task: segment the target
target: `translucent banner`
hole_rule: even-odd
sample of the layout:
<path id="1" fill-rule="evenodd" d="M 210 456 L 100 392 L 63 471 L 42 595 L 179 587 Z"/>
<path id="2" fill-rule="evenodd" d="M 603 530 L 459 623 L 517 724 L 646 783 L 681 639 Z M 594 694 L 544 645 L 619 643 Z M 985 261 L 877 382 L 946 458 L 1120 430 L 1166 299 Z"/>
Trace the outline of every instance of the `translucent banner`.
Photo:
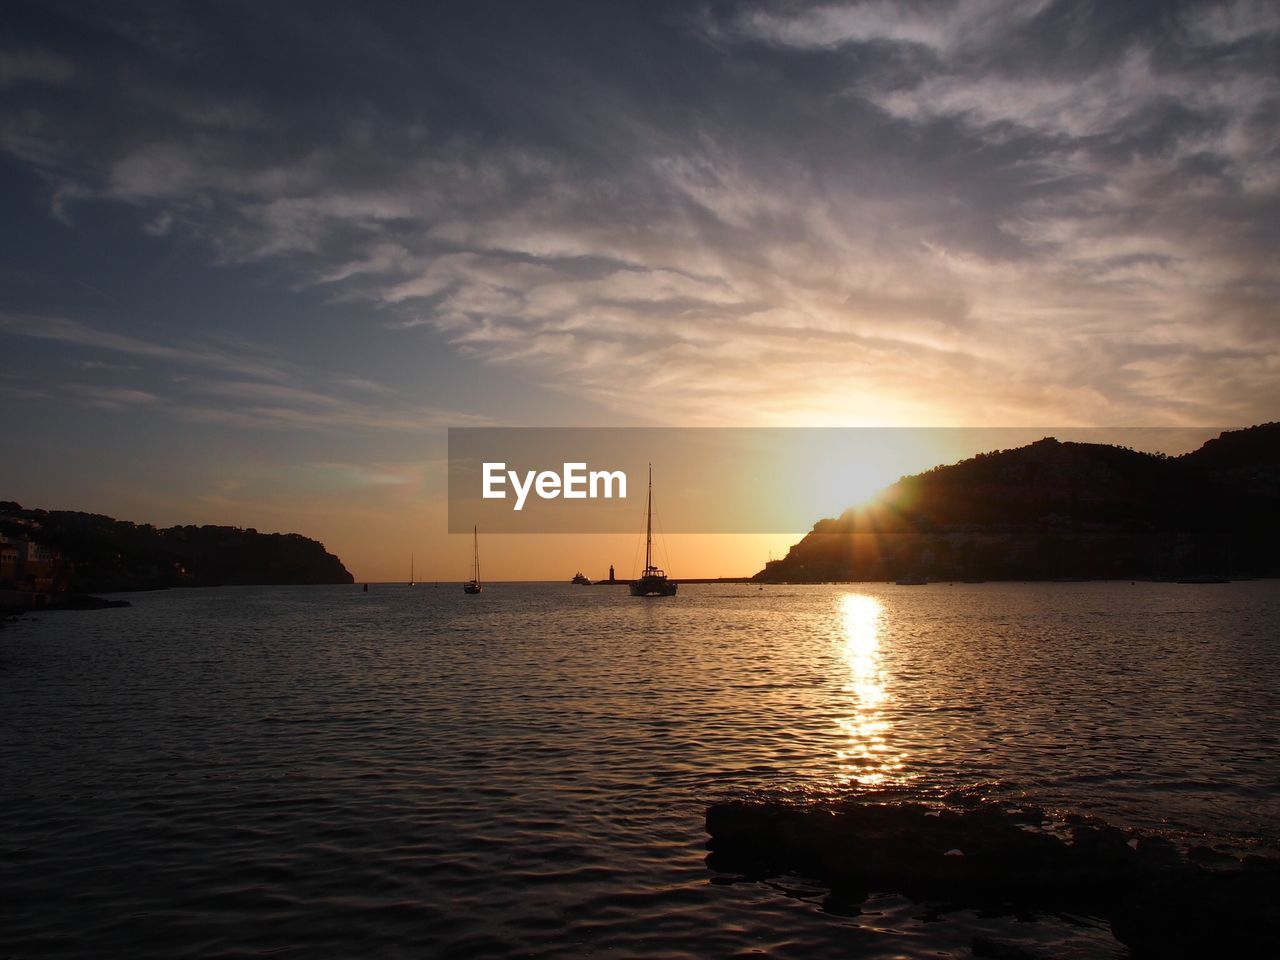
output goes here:
<path id="1" fill-rule="evenodd" d="M 663 533 L 790 533 L 810 530 L 817 521 L 867 504 L 900 479 L 972 458 L 1041 444 L 1009 461 L 1011 471 L 1042 462 L 1044 467 L 1027 483 L 1081 482 L 1078 471 L 1100 469 L 1108 457 L 1137 452 L 1160 455 L 1134 461 L 1134 467 L 1191 452 L 1221 432 L 1219 428 L 455 428 L 449 430 L 449 530 L 458 534 L 478 527 L 485 533 L 618 533 L 645 529 L 652 468 L 652 524 Z M 1087 485 L 1071 496 L 1087 495 Z"/>

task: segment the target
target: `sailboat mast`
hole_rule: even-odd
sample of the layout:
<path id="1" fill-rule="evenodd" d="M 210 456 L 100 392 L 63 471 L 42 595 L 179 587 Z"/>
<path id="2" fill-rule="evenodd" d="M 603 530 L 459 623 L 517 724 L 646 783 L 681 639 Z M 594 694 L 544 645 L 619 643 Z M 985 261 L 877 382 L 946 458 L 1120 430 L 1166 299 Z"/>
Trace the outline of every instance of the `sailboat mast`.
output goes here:
<path id="1" fill-rule="evenodd" d="M 479 579 L 478 550 L 478 526 L 473 527 L 473 580 L 478 583 Z"/>
<path id="2" fill-rule="evenodd" d="M 649 463 L 648 480 L 648 490 L 646 516 L 646 555 L 645 574 L 647 575 L 652 566 L 651 552 L 652 542 L 651 530 L 652 524 L 652 465 Z"/>

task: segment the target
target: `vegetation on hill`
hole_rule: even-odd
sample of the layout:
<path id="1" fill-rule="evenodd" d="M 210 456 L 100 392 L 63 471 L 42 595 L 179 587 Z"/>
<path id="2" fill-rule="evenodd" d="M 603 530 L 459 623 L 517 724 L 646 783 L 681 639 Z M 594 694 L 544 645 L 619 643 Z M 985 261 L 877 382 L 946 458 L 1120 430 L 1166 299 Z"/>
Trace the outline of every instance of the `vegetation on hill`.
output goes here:
<path id="1" fill-rule="evenodd" d="M 1024 447 L 988 453 L 899 480 L 871 503 L 820 522 L 783 559 L 769 563 L 754 579 L 766 582 L 808 582 L 913 578 L 955 579 L 1157 578 L 1270 575 L 1280 569 L 1280 422 L 1225 433 L 1184 456 L 1172 457 L 1101 444 L 1063 443 L 1049 437 Z"/>
<path id="2" fill-rule="evenodd" d="M 24 509 L 14 502 L 0 502 L 0 532 L 14 539 L 28 539 L 51 547 L 61 555 L 63 577 L 69 590 L 83 592 L 148 589 L 175 586 L 200 586 L 246 584 L 318 584 L 354 582 L 338 557 L 326 551 L 321 543 L 296 534 L 262 534 L 255 530 L 223 526 L 177 526 L 163 529 L 89 513 Z"/>

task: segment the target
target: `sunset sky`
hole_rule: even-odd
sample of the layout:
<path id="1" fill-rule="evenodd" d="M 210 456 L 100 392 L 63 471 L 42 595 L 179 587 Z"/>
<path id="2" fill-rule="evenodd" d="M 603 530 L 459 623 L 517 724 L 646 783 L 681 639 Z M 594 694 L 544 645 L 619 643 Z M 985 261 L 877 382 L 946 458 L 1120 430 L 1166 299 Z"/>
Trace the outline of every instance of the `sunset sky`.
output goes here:
<path id="1" fill-rule="evenodd" d="M 1280 373 L 1280 8 L 1275 3 L 885 2 L 818 4 L 655 2 L 347 4 L 44 3 L 6 3 L 0 49 L 0 400 L 7 416 L 2 498 L 33 507 L 88 510 L 156 524 L 221 522 L 320 538 L 362 580 L 403 579 L 413 550 L 420 579 L 460 579 L 470 546 L 444 532 L 447 426 L 1240 426 L 1277 419 Z M 630 564 L 634 538 L 508 537 L 485 544 L 491 577 L 558 579 Z M 793 536 L 672 541 L 672 574 L 750 574 Z"/>

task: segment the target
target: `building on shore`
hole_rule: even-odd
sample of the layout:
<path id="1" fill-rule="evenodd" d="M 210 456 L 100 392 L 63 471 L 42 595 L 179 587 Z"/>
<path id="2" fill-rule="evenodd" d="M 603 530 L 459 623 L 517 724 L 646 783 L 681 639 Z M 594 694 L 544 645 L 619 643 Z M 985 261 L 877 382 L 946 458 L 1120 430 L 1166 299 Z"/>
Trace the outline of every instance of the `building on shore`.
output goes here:
<path id="1" fill-rule="evenodd" d="M 59 552 L 48 546 L 26 538 L 0 535 L 0 589 L 38 595 L 65 592 L 69 586 L 71 566 Z"/>
<path id="2" fill-rule="evenodd" d="M 19 549 L 17 544 L 6 537 L 0 536 L 0 585 L 7 585 L 16 581 L 19 558 Z"/>

